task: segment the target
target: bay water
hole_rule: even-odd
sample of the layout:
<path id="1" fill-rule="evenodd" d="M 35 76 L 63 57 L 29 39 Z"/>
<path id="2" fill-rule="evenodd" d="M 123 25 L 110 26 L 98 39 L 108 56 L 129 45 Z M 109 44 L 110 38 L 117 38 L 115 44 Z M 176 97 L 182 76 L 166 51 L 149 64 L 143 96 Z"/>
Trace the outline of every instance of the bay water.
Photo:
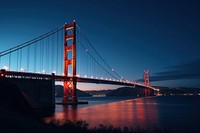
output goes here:
<path id="1" fill-rule="evenodd" d="M 90 126 L 88 127 L 94 127 L 100 124 L 108 125 L 111 124 L 116 127 L 120 127 L 122 128 L 127 127 L 131 127 L 135 128 L 138 127 L 146 129 L 151 128 L 155 126 L 162 129 L 169 129 L 176 132 L 183 132 L 187 131 L 194 132 L 200 132 L 200 96 L 157 96 L 153 97 L 140 97 L 142 98 L 134 97 L 84 97 L 78 99 L 81 101 L 87 101 L 90 103 L 87 105 L 70 106 L 72 105 L 65 106 L 61 105 L 56 105 L 55 113 L 51 116 L 44 118 L 44 121 L 48 123 L 53 120 L 60 120 L 64 122 L 66 120 L 75 121 L 80 120 L 84 120 L 88 122 Z M 61 101 L 63 98 L 57 98 L 56 101 Z"/>

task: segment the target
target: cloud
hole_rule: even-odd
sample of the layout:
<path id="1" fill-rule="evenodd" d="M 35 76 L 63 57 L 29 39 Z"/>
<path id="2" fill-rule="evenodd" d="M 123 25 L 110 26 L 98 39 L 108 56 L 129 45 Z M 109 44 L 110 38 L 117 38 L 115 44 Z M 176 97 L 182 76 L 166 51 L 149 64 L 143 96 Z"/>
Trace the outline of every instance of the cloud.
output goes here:
<path id="1" fill-rule="evenodd" d="M 187 79 L 200 79 L 200 59 L 198 59 L 196 60 L 182 64 L 180 64 L 175 66 L 171 66 L 166 68 L 167 70 L 165 71 L 156 73 L 151 76 L 150 77 L 151 82 L 154 81 L 163 81 L 170 80 Z"/>

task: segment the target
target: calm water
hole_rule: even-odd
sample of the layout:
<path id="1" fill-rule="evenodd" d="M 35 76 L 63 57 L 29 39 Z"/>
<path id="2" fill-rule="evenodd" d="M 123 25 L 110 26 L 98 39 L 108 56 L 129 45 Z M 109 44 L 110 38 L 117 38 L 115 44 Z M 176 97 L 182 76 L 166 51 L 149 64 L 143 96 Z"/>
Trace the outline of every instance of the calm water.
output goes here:
<path id="1" fill-rule="evenodd" d="M 161 128 L 169 128 L 175 131 L 189 130 L 190 131 L 200 132 L 200 96 L 158 96 L 160 97 L 139 98 L 131 99 L 127 100 L 127 98 L 82 98 L 82 100 L 89 100 L 89 105 L 68 106 L 56 105 L 56 111 L 54 115 L 43 119 L 47 122 L 55 119 L 66 120 L 73 120 L 71 121 L 80 120 L 85 120 L 90 123 L 90 127 L 97 126 L 100 124 L 113 124 L 114 126 L 118 126 L 122 127 L 126 126 L 131 127 L 135 127 L 139 126 L 145 128 L 151 127 L 155 125 Z M 59 101 L 60 99 L 56 99 Z"/>

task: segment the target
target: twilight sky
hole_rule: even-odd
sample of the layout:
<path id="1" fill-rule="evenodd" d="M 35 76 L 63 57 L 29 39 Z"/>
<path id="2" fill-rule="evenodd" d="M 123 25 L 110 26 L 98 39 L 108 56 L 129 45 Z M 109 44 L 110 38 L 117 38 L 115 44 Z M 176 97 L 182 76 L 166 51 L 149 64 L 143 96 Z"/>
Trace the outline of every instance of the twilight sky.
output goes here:
<path id="1" fill-rule="evenodd" d="M 127 80 L 136 80 L 142 77 L 144 70 L 150 70 L 151 80 L 157 82 L 152 82 L 152 85 L 175 86 L 181 86 L 200 87 L 200 38 L 200 2 L 196 0 L 28 0 L 0 0 L 0 51 L 7 49 L 21 43 L 29 40 L 49 31 L 61 25 L 65 22 L 69 23 L 75 19 L 80 27 L 84 30 L 88 37 L 95 47 L 103 57 L 119 74 L 124 76 Z"/>

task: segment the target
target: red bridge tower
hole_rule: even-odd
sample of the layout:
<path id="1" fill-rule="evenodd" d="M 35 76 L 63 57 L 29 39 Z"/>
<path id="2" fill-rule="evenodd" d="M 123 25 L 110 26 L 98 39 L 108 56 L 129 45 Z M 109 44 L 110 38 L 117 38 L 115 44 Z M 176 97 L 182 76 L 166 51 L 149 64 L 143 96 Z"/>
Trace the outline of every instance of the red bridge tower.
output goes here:
<path id="1" fill-rule="evenodd" d="M 76 88 L 77 86 L 76 68 L 76 24 L 75 20 L 70 24 L 64 24 L 64 31 L 65 35 L 64 40 L 64 76 L 68 76 L 68 69 L 71 64 L 72 68 L 72 76 L 69 81 L 64 81 L 64 93 L 63 102 L 77 102 Z M 72 32 L 72 33 L 70 32 L 71 30 Z M 71 55 L 71 56 L 68 55 L 72 54 Z M 71 99 L 68 98 L 71 97 Z"/>
<path id="2" fill-rule="evenodd" d="M 144 72 L 144 85 L 146 86 L 145 91 L 145 96 L 149 96 L 150 94 L 150 89 L 147 87 L 150 87 L 150 77 L 149 79 L 150 75 L 149 77 L 149 71 L 147 70 L 145 71 Z"/>

